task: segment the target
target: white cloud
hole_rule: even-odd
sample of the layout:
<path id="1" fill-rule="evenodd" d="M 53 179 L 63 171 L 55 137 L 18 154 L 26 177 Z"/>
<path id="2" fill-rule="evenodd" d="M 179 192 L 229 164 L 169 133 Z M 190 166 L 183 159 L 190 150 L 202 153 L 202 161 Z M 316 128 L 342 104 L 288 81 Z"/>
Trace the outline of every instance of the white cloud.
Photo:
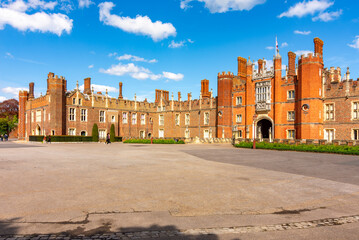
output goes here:
<path id="1" fill-rule="evenodd" d="M 91 5 L 95 3 L 90 0 L 79 0 L 79 8 L 89 8 L 90 4 Z"/>
<path id="2" fill-rule="evenodd" d="M 300 35 L 307 35 L 311 34 L 311 31 L 305 31 L 295 30 L 294 33 Z"/>
<path id="3" fill-rule="evenodd" d="M 108 93 L 109 92 L 118 92 L 118 89 L 115 88 L 110 86 L 103 85 L 91 84 L 91 89 L 92 87 L 94 88 L 94 92 L 101 92 L 105 93 L 107 88 Z M 82 91 L 84 90 L 84 85 L 82 85 L 78 88 Z"/>
<path id="4" fill-rule="evenodd" d="M 274 50 L 274 47 L 272 46 L 267 46 L 266 49 L 269 50 Z"/>
<path id="5" fill-rule="evenodd" d="M 325 22 L 332 21 L 336 19 L 341 15 L 343 11 L 341 10 L 339 10 L 335 12 L 325 12 L 321 13 L 317 16 L 312 18 L 313 21 L 317 21 L 319 20 Z"/>
<path id="6" fill-rule="evenodd" d="M 132 63 L 126 64 L 118 63 L 117 65 L 113 65 L 108 69 L 100 69 L 100 72 L 111 75 L 120 76 L 129 75 L 133 78 L 140 80 L 150 79 L 153 80 L 157 80 L 162 77 L 159 73 L 159 75 L 154 74 L 148 69 L 141 67 L 138 66 Z"/>
<path id="7" fill-rule="evenodd" d="M 7 52 L 6 51 L 5 57 L 8 58 L 14 59 L 14 57 L 11 53 Z"/>
<path id="8" fill-rule="evenodd" d="M 283 48 L 288 46 L 288 43 L 287 42 L 283 42 L 281 45 L 282 49 Z"/>
<path id="9" fill-rule="evenodd" d="M 354 38 L 356 39 L 354 39 L 352 44 L 349 44 L 347 45 L 353 48 L 359 49 L 359 35 Z"/>
<path id="10" fill-rule="evenodd" d="M 328 0 L 312 0 L 310 1 L 306 1 L 300 2 L 293 6 L 289 8 L 289 10 L 279 15 L 279 18 L 286 17 L 299 17 L 299 18 L 303 17 L 307 15 L 313 15 L 319 12 L 323 12 L 334 4 L 335 3 Z"/>
<path id="11" fill-rule="evenodd" d="M 56 1 L 52 2 L 47 2 L 39 0 L 29 0 L 26 2 L 22 0 L 16 0 L 14 1 L 8 1 L 8 4 L 3 3 L 2 6 L 2 7 L 14 10 L 15 11 L 24 12 L 30 9 L 36 9 L 38 8 L 42 10 L 53 10 L 57 4 L 57 2 Z"/>
<path id="12" fill-rule="evenodd" d="M 0 102 L 4 102 L 3 101 L 7 100 L 7 98 L 3 96 L 0 96 Z"/>
<path id="13" fill-rule="evenodd" d="M 43 32 L 48 32 L 56 34 L 60 36 L 65 32 L 70 33 L 72 29 L 73 25 L 73 20 L 67 16 L 63 14 L 57 13 L 46 13 L 42 11 L 31 14 L 25 12 L 32 9 L 40 8 L 42 10 L 53 10 L 57 3 L 55 2 L 46 2 L 38 0 L 29 0 L 28 2 L 24 2 L 21 0 L 17 0 L 14 2 L 9 2 L 9 4 L 2 4 L 0 8 L 0 30 L 4 29 L 5 25 L 9 25 L 21 31 Z"/>
<path id="14" fill-rule="evenodd" d="M 26 88 L 21 88 L 9 87 L 5 87 L 7 88 L 3 88 L 0 90 L 4 93 L 10 94 L 15 97 L 18 97 L 19 93 L 19 91 L 24 90 L 29 90 Z"/>
<path id="15" fill-rule="evenodd" d="M 90 69 L 91 69 L 95 66 L 92 64 L 87 67 Z"/>
<path id="16" fill-rule="evenodd" d="M 116 59 L 120 61 L 125 61 L 123 60 L 138 62 L 156 63 L 159 62 L 155 59 L 147 60 L 147 59 L 140 57 L 128 54 L 124 54 L 124 55 L 117 57 Z M 113 53 L 111 54 L 110 52 L 109 56 L 111 57 L 112 56 L 116 56 L 117 54 L 118 53 Z"/>
<path id="17" fill-rule="evenodd" d="M 192 44 L 195 42 L 190 39 L 186 39 L 188 40 L 184 40 L 177 42 L 176 43 L 173 39 L 171 42 L 168 47 L 171 48 L 180 48 L 187 45 L 185 44 L 188 43 Z"/>
<path id="18" fill-rule="evenodd" d="M 176 42 L 172 40 L 170 44 L 169 43 L 169 48 L 180 48 L 184 46 L 185 45 L 185 41 Z"/>
<path id="19" fill-rule="evenodd" d="M 299 50 L 294 53 L 298 56 L 305 55 L 309 55 L 307 54 L 312 53 L 314 55 L 313 51 L 307 50 Z"/>
<path id="20" fill-rule="evenodd" d="M 119 28 L 126 32 L 149 36 L 155 41 L 159 41 L 167 38 L 171 36 L 176 36 L 176 30 L 174 26 L 170 23 L 163 23 L 160 21 L 153 22 L 148 16 L 143 16 L 137 15 L 136 18 L 123 17 L 109 13 L 115 5 L 111 2 L 104 2 L 99 5 L 100 21 L 107 25 Z"/>
<path id="21" fill-rule="evenodd" d="M 189 3 L 193 1 L 196 1 L 205 3 L 205 7 L 212 13 L 221 13 L 229 11 L 248 10 L 250 10 L 257 5 L 262 4 L 266 2 L 266 0 L 181 0 L 181 5 L 179 6 L 183 9 L 189 8 L 190 7 Z"/>
<path id="22" fill-rule="evenodd" d="M 179 73 L 177 74 L 169 72 L 163 72 L 163 77 L 168 79 L 176 81 L 180 81 L 183 80 L 184 76 L 183 74 Z"/>

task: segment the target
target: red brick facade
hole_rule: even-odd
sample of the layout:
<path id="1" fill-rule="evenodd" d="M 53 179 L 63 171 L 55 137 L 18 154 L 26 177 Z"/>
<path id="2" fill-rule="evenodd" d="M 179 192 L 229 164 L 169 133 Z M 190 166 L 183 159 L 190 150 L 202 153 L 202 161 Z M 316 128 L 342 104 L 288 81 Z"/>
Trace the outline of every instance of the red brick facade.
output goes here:
<path id="1" fill-rule="evenodd" d="M 201 83 L 200 99 L 192 99 L 192 94 L 188 94 L 188 99 L 184 102 L 179 91 L 177 101 L 168 91 L 156 90 L 155 102 L 133 101 L 123 99 L 122 92 L 123 85 L 119 82 L 119 98 L 110 98 L 107 94 L 93 93 L 90 77 L 84 80 L 85 89 L 82 93 L 78 88 L 72 91 L 67 91 L 67 80 L 49 73 L 47 81 L 48 89 L 45 96 L 34 99 L 34 84 L 30 82 L 30 91 L 20 91 L 19 96 L 19 139 L 27 139 L 31 135 L 53 134 L 58 135 L 91 135 L 93 124 L 97 124 L 102 137 L 109 132 L 111 125 L 115 125 L 116 135 L 126 137 L 175 137 L 186 138 L 190 137 L 211 138 L 256 138 L 283 139 L 294 138 L 298 139 L 357 140 L 359 136 L 359 92 L 357 82 L 350 79 L 349 69 L 342 80 L 340 68 L 324 68 L 323 53 L 324 41 L 314 38 L 314 54 L 299 56 L 296 65 L 296 55 L 292 52 L 288 52 L 288 65 L 285 75 L 282 74 L 282 59 L 278 52 L 273 60 L 274 66 L 268 69 L 264 60 L 258 60 L 258 68 L 248 59 L 238 57 L 238 74 L 223 72 L 218 74 L 217 97 L 213 97 L 213 93 L 209 91 L 209 81 L 205 79 Z"/>

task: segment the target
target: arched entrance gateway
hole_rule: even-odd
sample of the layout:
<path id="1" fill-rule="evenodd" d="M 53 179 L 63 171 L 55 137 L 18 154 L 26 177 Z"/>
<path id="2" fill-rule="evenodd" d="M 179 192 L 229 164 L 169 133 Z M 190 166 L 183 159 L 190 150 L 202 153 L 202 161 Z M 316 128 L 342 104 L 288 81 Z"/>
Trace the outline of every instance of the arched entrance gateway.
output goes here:
<path id="1" fill-rule="evenodd" d="M 263 139 L 267 139 L 271 140 L 273 137 L 273 126 L 272 121 L 266 118 L 261 118 L 263 119 L 258 120 L 256 124 L 256 138 Z"/>

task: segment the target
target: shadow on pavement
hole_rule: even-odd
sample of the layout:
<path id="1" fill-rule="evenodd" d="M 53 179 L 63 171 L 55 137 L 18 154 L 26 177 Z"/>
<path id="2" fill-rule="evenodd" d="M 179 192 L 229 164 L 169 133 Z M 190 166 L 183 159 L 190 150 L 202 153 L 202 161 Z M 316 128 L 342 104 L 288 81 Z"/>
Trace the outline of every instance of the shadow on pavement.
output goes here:
<path id="1" fill-rule="evenodd" d="M 0 236 L 3 235 L 13 235 L 17 234 L 18 230 L 18 227 L 13 226 L 13 224 L 12 223 L 20 220 L 20 218 L 15 218 L 5 221 L 1 221 L 0 219 Z"/>

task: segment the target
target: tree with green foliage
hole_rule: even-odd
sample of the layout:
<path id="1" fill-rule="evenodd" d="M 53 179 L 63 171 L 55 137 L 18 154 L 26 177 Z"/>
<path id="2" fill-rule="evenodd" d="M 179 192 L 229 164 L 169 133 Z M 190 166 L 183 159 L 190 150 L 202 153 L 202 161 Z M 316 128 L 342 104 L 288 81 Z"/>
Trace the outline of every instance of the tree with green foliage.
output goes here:
<path id="1" fill-rule="evenodd" d="M 96 123 L 93 125 L 92 132 L 92 138 L 94 142 L 98 142 L 99 140 L 99 136 L 98 127 Z"/>
<path id="2" fill-rule="evenodd" d="M 8 116 L 4 118 L 0 118 L 0 133 L 1 135 L 8 134 L 17 126 L 18 120 L 18 119 L 16 115 L 11 118 L 10 120 Z"/>
<path id="3" fill-rule="evenodd" d="M 110 134 L 110 140 L 111 142 L 115 142 L 115 128 L 114 124 L 111 125 Z"/>

